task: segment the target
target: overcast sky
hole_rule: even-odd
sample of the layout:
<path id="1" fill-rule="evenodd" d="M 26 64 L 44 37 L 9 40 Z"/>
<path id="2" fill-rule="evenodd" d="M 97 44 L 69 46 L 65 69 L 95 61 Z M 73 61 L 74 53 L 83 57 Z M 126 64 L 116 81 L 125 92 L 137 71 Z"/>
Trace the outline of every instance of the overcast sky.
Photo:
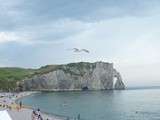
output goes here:
<path id="1" fill-rule="evenodd" d="M 39 67 L 48 64 L 60 64 L 72 62 L 85 61 L 93 62 L 98 61 L 113 62 L 116 68 L 120 71 L 127 86 L 146 86 L 150 85 L 155 86 L 160 86 L 160 16 L 160 0 L 0 0 L 0 67 L 8 66 L 29 67 Z M 67 50 L 75 47 L 82 49 L 83 48 L 90 50 L 90 54 L 82 53 L 77 54 Z"/>

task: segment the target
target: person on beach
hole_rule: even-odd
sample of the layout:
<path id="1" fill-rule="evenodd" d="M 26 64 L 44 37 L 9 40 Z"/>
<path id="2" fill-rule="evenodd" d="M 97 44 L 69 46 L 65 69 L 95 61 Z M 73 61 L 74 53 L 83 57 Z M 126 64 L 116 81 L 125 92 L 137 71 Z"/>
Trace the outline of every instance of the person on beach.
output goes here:
<path id="1" fill-rule="evenodd" d="M 20 107 L 17 105 L 15 105 L 18 112 L 19 110 L 20 112 Z"/>
<path id="2" fill-rule="evenodd" d="M 38 116 L 37 111 L 33 110 L 32 114 L 31 118 L 32 116 L 32 120 L 43 120 L 40 114 Z"/>
<path id="3" fill-rule="evenodd" d="M 42 118 L 40 109 L 38 108 L 37 110 L 38 120 L 43 120 L 43 118 Z"/>
<path id="4" fill-rule="evenodd" d="M 42 116 L 40 114 L 38 117 L 38 120 L 43 120 Z"/>
<path id="5" fill-rule="evenodd" d="M 33 119 L 31 120 L 36 120 L 36 112 L 33 110 L 31 118 Z"/>
<path id="6" fill-rule="evenodd" d="M 79 113 L 77 119 L 80 120 L 80 115 Z"/>
<path id="7" fill-rule="evenodd" d="M 22 101 L 20 101 L 19 104 L 20 110 L 22 107 Z"/>
<path id="8" fill-rule="evenodd" d="M 38 108 L 36 112 L 38 116 L 41 115 L 41 112 L 39 108 Z"/>

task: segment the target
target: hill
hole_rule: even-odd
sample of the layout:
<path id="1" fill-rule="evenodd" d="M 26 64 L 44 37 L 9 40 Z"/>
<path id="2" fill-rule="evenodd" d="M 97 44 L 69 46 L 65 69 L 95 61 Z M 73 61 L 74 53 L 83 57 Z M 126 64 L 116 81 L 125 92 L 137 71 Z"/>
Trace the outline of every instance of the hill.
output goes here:
<path id="1" fill-rule="evenodd" d="M 73 63 L 58 65 L 47 65 L 42 67 L 38 69 L 29 69 L 12 67 L 12 68 L 7 67 L 5 68 L 0 68 L 0 90 L 3 91 L 12 91 L 16 90 L 20 87 L 24 90 L 65 90 L 63 89 L 68 90 L 84 89 L 84 88 L 92 90 L 109 89 L 120 89 L 124 89 L 124 85 L 121 78 L 120 73 L 115 70 L 112 63 L 99 62 L 93 63 L 84 62 L 81 62 L 77 63 Z M 117 82 L 114 86 L 113 83 L 114 78 L 117 78 Z"/>

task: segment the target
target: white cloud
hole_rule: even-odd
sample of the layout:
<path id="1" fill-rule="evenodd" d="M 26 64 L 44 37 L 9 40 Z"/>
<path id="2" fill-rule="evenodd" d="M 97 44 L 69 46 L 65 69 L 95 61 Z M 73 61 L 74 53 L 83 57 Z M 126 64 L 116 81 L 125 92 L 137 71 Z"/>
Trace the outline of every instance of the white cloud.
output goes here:
<path id="1" fill-rule="evenodd" d="M 8 35 L 8 34 L 4 32 L 0 32 L 0 42 L 2 43 L 10 41 L 14 41 L 16 37 L 12 34 Z"/>
<path id="2" fill-rule="evenodd" d="M 3 43 L 14 42 L 26 44 L 55 44 L 64 43 L 66 40 L 69 41 L 67 38 L 74 35 L 79 34 L 85 31 L 91 27 L 90 24 L 91 23 L 86 23 L 81 21 L 68 19 L 59 19 L 61 20 L 53 21 L 49 22 L 49 23 L 38 25 L 30 26 L 26 26 L 23 28 L 18 28 L 12 32 L 1 31 L 0 34 L 0 41 L 1 45 Z"/>
<path id="3" fill-rule="evenodd" d="M 0 32 L 0 44 L 11 42 L 12 42 L 22 43 L 27 44 L 32 42 L 28 39 L 27 38 L 25 35 L 18 35 L 17 33 L 11 32 Z"/>

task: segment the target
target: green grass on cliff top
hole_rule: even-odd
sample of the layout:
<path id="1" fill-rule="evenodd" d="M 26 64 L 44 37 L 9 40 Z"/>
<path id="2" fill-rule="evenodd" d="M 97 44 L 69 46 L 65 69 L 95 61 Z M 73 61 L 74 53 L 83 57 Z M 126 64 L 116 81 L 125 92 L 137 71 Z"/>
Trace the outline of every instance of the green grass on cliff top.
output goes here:
<path id="1" fill-rule="evenodd" d="M 17 81 L 23 80 L 25 77 L 28 77 L 34 73 L 34 70 L 32 69 L 14 68 L 0 68 L 0 90 L 12 90 L 16 88 L 16 85 Z"/>
<path id="2" fill-rule="evenodd" d="M 34 70 L 33 69 L 29 69 L 17 68 L 0 68 L 0 80 L 19 80 L 23 79 L 23 78 L 28 76 L 29 75 L 33 74 L 34 72 Z"/>

